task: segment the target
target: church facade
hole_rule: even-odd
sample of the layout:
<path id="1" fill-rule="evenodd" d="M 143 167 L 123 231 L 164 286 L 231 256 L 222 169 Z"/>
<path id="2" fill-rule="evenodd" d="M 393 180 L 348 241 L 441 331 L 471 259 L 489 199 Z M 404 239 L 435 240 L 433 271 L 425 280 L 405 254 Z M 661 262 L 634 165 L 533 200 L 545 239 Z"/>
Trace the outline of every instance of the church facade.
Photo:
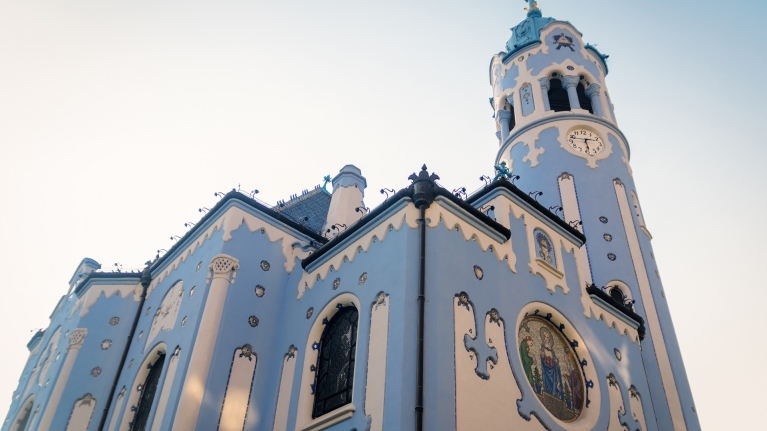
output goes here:
<path id="1" fill-rule="evenodd" d="M 255 195 L 236 190 L 225 195 L 166 253 L 149 262 L 141 272 L 105 272 L 95 260 L 84 258 L 69 282 L 69 289 L 52 312 L 48 328 L 35 334 L 27 345 L 31 352 L 1 431 L 144 431 L 477 430 L 700 430 L 698 418 L 632 174 L 628 140 L 619 129 L 606 83 L 608 57 L 587 43 L 571 23 L 544 17 L 532 0 L 525 19 L 513 29 L 505 50 L 492 57 L 489 72 L 498 147 L 494 177 L 473 194 L 444 189 L 425 165 L 410 176 L 411 186 L 388 194 L 377 208 L 365 208 L 366 180 L 358 168 L 347 164 L 332 180 L 332 192 L 319 186 L 271 206 L 254 199 Z M 536 198 L 558 196 L 561 205 L 546 208 Z M 514 183 L 521 177 L 536 189 L 522 191 Z"/>

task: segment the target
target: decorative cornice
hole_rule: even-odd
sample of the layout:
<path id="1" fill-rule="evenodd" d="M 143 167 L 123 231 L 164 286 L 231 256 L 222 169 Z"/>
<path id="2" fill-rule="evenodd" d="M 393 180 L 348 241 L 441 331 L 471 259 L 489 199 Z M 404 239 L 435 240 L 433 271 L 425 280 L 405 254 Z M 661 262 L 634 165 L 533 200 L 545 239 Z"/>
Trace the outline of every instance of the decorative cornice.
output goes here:
<path id="1" fill-rule="evenodd" d="M 212 279 L 220 278 L 233 283 L 236 276 L 236 272 L 240 267 L 238 259 L 225 254 L 219 254 L 213 258 L 209 266 L 209 270 L 213 272 L 212 277 L 209 276 L 208 283 Z"/>
<path id="2" fill-rule="evenodd" d="M 515 132 L 506 139 L 497 154 L 495 164 L 499 163 L 503 154 L 513 142 L 523 134 L 537 127 L 553 122 L 569 120 L 577 120 L 594 122 L 606 127 L 619 136 L 625 144 L 628 155 L 630 159 L 630 148 L 628 140 L 622 132 L 617 128 L 615 124 L 609 122 L 595 115 L 587 114 L 576 114 L 568 112 L 564 113 L 553 113 L 544 117 L 522 126 L 515 127 Z"/>

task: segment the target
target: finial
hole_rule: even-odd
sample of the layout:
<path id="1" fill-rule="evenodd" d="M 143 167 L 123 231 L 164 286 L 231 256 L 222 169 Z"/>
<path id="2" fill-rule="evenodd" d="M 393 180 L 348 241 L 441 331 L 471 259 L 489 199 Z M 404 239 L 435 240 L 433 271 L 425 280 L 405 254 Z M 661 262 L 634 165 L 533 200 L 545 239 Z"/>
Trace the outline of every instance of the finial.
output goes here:
<path id="1" fill-rule="evenodd" d="M 424 164 L 423 163 L 422 170 L 423 171 L 427 171 L 427 166 Z"/>
<path id="2" fill-rule="evenodd" d="M 529 7 L 524 9 L 527 12 L 538 9 L 537 1 L 533 0 L 525 0 L 525 2 L 527 2 Z"/>
<path id="3" fill-rule="evenodd" d="M 331 179 L 330 175 L 327 175 L 323 177 L 324 182 L 322 186 L 322 190 L 327 193 L 329 193 L 326 187 L 328 183 L 332 182 L 331 181 Z"/>

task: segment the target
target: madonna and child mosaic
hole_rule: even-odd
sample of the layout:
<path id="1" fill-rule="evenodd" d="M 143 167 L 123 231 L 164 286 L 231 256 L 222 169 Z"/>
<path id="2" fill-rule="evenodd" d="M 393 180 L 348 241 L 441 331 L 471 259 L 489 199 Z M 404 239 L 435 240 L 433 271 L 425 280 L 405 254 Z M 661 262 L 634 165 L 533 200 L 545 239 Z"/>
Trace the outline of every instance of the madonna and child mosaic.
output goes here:
<path id="1" fill-rule="evenodd" d="M 529 316 L 524 318 L 520 326 L 518 334 L 520 359 L 527 379 L 539 400 L 552 415 L 564 422 L 572 422 L 580 416 L 584 405 L 585 393 L 582 373 L 577 360 L 570 347 L 557 328 L 540 316 Z"/>

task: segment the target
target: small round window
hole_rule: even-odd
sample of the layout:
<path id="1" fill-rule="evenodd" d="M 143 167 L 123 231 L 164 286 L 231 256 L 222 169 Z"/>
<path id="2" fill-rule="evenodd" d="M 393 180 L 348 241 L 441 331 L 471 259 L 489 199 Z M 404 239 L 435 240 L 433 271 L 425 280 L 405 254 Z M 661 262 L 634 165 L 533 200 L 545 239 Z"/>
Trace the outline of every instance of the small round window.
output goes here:
<path id="1" fill-rule="evenodd" d="M 527 316 L 522 321 L 518 333 L 520 359 L 527 379 L 539 400 L 552 415 L 563 422 L 571 422 L 576 420 L 580 415 L 584 407 L 585 391 L 583 375 L 578 362 L 569 344 L 556 327 L 547 320 L 539 316 Z"/>

